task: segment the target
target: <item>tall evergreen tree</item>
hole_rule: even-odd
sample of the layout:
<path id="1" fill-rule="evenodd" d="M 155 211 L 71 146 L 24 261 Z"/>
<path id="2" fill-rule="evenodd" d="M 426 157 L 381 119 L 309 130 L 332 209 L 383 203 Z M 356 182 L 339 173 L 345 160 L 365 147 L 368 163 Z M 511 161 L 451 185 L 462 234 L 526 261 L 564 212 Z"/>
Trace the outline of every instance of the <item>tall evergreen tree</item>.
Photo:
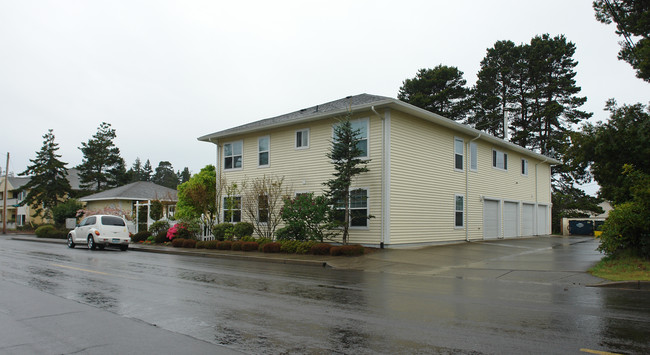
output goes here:
<path id="1" fill-rule="evenodd" d="M 57 154 L 58 144 L 54 142 L 55 137 L 51 128 L 47 133 L 43 136 L 44 140 L 42 148 L 37 154 L 35 159 L 30 159 L 31 164 L 22 172 L 18 175 L 24 176 L 28 175 L 32 176 L 28 183 L 22 186 L 20 191 L 27 191 L 27 195 L 20 204 L 34 206 L 34 216 L 44 213 L 46 217 L 50 217 L 50 210 L 55 206 L 71 192 L 71 187 L 67 178 L 67 174 L 66 163 L 60 161 L 61 155 Z"/>
<path id="2" fill-rule="evenodd" d="M 328 189 L 325 194 L 333 208 L 332 214 L 334 220 L 339 222 L 343 232 L 342 239 L 343 244 L 347 244 L 351 217 L 350 210 L 351 188 L 354 178 L 363 173 L 369 171 L 366 165 L 369 163 L 370 159 L 360 159 L 359 157 L 364 156 L 364 151 L 359 147 L 360 139 L 360 130 L 353 128 L 349 116 L 344 119 L 334 126 L 334 139 L 331 144 L 331 150 L 326 156 L 331 160 L 335 171 L 333 174 L 334 178 L 329 180 L 324 184 Z"/>
<path id="3" fill-rule="evenodd" d="M 458 69 L 459 68 L 439 65 L 432 69 L 420 69 L 414 78 L 404 80 L 402 85 L 399 90 L 398 99 L 453 120 L 462 120 L 466 117 L 469 107 L 468 101 L 470 92 L 465 86 L 467 81 L 463 78 L 463 72 Z"/>
<path id="4" fill-rule="evenodd" d="M 167 161 L 161 161 L 156 169 L 156 171 L 152 179 L 154 183 L 174 189 L 176 189 L 179 184 L 179 179 L 177 175 L 174 171 L 171 163 Z"/>
<path id="5" fill-rule="evenodd" d="M 181 184 L 190 180 L 191 176 L 191 174 L 188 168 L 189 167 L 185 167 L 182 172 L 179 172 L 178 174 L 180 181 Z"/>
<path id="6" fill-rule="evenodd" d="M 82 188 L 94 190 L 98 192 L 107 188 L 115 187 L 123 183 L 126 170 L 124 162 L 120 155 L 120 150 L 114 145 L 113 141 L 116 136 L 115 130 L 111 128 L 110 123 L 102 122 L 98 129 L 97 133 L 90 139 L 79 147 L 83 154 L 83 158 L 82 162 L 78 167 L 80 180 Z"/>
<path id="7" fill-rule="evenodd" d="M 148 158 L 144 165 L 142 170 L 141 181 L 151 181 L 153 175 L 153 171 L 152 166 L 149 159 Z"/>
<path id="8" fill-rule="evenodd" d="M 618 55 L 618 59 L 626 61 L 637 71 L 636 76 L 650 83 L 650 1 L 646 0 L 598 0 L 593 2 L 593 6 L 596 13 L 596 19 L 601 22 L 607 24 L 615 22 L 617 28 L 616 32 L 619 36 L 623 36 L 625 40 L 621 42 L 621 49 Z M 638 38 L 632 38 L 633 35 Z"/>
<path id="9" fill-rule="evenodd" d="M 141 161 L 139 157 L 136 157 L 136 159 L 133 164 L 131 168 L 128 170 L 129 180 L 130 182 L 134 182 L 141 181 L 143 174 L 143 169 Z"/>

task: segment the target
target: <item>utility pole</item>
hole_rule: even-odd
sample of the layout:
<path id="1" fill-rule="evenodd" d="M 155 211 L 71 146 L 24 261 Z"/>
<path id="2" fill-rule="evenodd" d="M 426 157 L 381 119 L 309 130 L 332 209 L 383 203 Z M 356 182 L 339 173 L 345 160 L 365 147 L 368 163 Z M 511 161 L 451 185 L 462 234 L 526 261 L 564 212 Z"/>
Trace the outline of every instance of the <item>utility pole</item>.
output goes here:
<path id="1" fill-rule="evenodd" d="M 9 165 L 9 161 L 10 155 L 8 151 L 7 156 L 7 160 L 5 174 L 4 188 L 3 197 L 3 205 L 2 222 L 3 226 L 2 230 L 2 234 L 6 234 L 6 230 L 7 210 L 7 200 L 8 202 L 7 195 L 8 175 Z"/>

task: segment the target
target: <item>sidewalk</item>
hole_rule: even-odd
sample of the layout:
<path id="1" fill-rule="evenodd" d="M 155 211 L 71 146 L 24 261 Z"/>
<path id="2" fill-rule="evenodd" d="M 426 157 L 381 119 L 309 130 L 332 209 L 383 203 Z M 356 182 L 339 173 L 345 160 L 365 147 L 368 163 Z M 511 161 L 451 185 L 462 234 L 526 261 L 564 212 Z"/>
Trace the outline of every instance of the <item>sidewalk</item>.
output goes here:
<path id="1" fill-rule="evenodd" d="M 461 243 L 413 248 L 400 248 L 378 249 L 368 254 L 357 257 L 341 257 L 288 254 L 268 254 L 257 252 L 225 251 L 200 249 L 189 249 L 139 244 L 130 244 L 130 251 L 224 258 L 305 265 L 372 272 L 471 279 L 489 279 L 522 282 L 546 283 L 572 285 L 587 285 L 610 284 L 606 281 L 588 274 L 587 270 L 596 264 L 602 256 L 596 249 L 599 242 L 591 237 L 581 237 L 544 236 L 538 237 Z M 9 235 L 10 239 L 38 242 L 66 244 L 66 240 L 37 238 L 33 235 Z"/>

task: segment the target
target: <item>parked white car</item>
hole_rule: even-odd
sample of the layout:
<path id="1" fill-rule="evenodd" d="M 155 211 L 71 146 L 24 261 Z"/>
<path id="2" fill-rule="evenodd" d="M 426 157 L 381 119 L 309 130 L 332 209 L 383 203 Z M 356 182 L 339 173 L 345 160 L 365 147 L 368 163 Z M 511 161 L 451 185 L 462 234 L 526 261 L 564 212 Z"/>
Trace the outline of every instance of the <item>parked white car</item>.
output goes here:
<path id="1" fill-rule="evenodd" d="M 118 246 L 122 251 L 126 251 L 131 240 L 126 221 L 124 218 L 111 215 L 94 215 L 85 218 L 72 230 L 68 233 L 68 240 L 67 244 L 69 248 L 74 248 L 76 244 L 87 244 L 89 249 L 94 250 L 97 248 L 103 249 L 107 246 Z"/>

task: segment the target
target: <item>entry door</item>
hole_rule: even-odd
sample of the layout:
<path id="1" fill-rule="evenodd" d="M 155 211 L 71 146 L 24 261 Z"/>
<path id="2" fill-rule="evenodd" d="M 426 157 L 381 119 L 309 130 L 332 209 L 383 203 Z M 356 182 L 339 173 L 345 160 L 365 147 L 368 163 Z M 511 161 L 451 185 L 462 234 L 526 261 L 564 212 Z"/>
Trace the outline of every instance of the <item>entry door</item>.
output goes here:
<path id="1" fill-rule="evenodd" d="M 493 200 L 484 200 L 484 209 L 483 213 L 484 223 L 484 239 L 495 239 L 501 236 L 500 229 L 500 205 L 499 201 Z"/>
<path id="2" fill-rule="evenodd" d="M 535 218 L 534 219 L 535 209 L 533 204 L 522 204 L 522 236 L 532 236 L 534 233 L 534 224 Z"/>
<path id="3" fill-rule="evenodd" d="M 504 238 L 514 238 L 519 236 L 519 204 L 516 202 L 504 202 L 503 209 L 504 219 Z"/>

